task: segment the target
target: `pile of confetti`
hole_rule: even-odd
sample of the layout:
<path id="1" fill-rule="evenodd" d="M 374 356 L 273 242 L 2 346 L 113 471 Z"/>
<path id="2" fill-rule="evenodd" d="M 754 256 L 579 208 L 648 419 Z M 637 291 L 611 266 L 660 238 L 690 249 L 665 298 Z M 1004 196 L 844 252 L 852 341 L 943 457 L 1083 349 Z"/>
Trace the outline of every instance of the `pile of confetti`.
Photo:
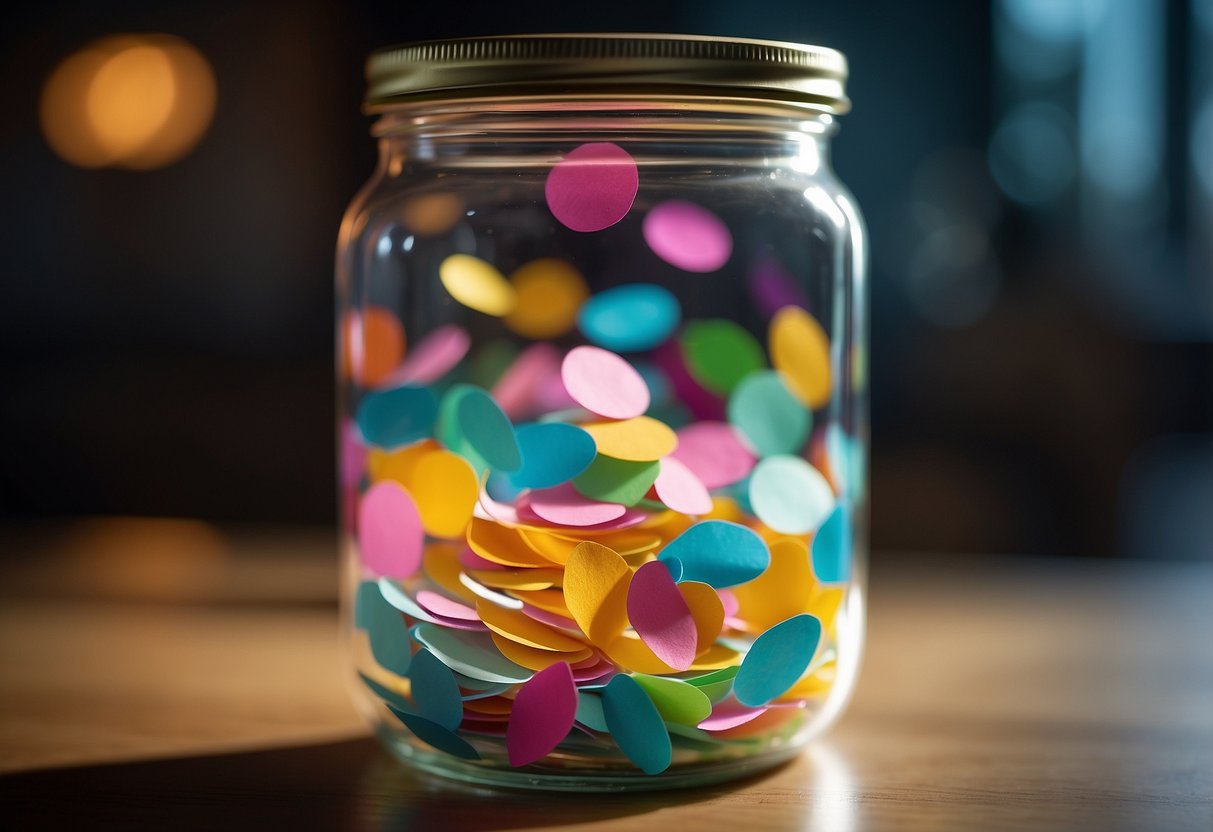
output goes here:
<path id="1" fill-rule="evenodd" d="M 458 324 L 437 327 L 407 349 L 404 328 L 391 309 L 365 306 L 346 319 L 346 373 L 360 391 L 344 436 L 343 470 L 360 577 L 355 600 L 355 627 L 364 633 L 362 681 L 420 743 L 465 760 L 505 758 L 511 766 L 575 769 L 587 757 L 626 759 L 648 775 L 740 748 L 758 753 L 823 702 L 837 674 L 837 622 L 850 577 L 857 443 L 833 422 L 818 425 L 835 392 L 830 340 L 776 264 L 764 264 L 754 276 L 770 317 L 765 346 L 744 327 L 728 319 L 685 320 L 676 295 L 654 283 L 627 283 L 592 295 L 575 265 L 552 257 L 531 261 L 506 277 L 489 261 L 454 253 L 437 270 L 444 292 L 472 313 L 494 316 L 529 344 L 507 360 L 481 357 L 504 366 L 488 388 L 465 382 L 473 338 Z M 588 235 L 612 226 L 632 210 L 641 179 L 631 155 L 613 143 L 590 143 L 570 151 L 546 176 L 546 201 L 556 221 Z M 673 200 L 656 204 L 643 216 L 643 237 L 652 253 L 677 269 L 706 275 L 722 268 L 732 255 L 733 239 L 722 220 L 700 205 Z M 550 339 L 580 335 L 567 350 Z"/>

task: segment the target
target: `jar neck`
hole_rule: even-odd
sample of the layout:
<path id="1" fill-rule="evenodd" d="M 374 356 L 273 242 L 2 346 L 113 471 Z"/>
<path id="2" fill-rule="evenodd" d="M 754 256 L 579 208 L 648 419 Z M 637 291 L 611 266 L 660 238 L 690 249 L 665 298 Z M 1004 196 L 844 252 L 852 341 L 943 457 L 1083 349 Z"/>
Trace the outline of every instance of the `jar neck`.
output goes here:
<path id="1" fill-rule="evenodd" d="M 379 140 L 381 170 L 390 177 L 400 174 L 408 163 L 464 166 L 547 165 L 576 144 L 599 141 L 615 142 L 647 160 L 672 165 L 700 165 L 717 162 L 731 166 L 782 166 L 811 174 L 829 171 L 829 141 L 838 127 L 829 113 L 793 108 L 754 107 L 734 102 L 524 101 L 502 103 L 446 102 L 392 107 L 383 112 L 371 131 Z"/>

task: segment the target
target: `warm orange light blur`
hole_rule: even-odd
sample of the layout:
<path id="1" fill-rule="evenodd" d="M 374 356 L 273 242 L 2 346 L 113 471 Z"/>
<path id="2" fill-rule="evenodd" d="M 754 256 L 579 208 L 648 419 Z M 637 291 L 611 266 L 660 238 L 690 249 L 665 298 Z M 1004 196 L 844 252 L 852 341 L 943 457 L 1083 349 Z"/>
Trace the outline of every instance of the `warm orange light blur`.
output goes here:
<path id="1" fill-rule="evenodd" d="M 101 39 L 66 59 L 55 69 L 44 87 L 40 112 L 42 128 L 49 145 L 64 160 L 81 167 L 113 166 L 144 170 L 165 166 L 183 157 L 196 146 L 212 120 L 215 104 L 215 79 L 208 62 L 197 50 L 179 38 L 166 35 L 125 35 Z"/>

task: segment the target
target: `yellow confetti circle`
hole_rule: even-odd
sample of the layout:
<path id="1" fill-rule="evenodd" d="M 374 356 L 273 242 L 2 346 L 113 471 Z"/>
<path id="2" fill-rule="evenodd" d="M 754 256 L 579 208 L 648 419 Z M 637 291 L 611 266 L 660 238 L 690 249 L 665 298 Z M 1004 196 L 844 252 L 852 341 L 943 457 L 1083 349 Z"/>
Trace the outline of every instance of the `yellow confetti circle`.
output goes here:
<path id="1" fill-rule="evenodd" d="M 677 436 L 667 425 L 651 417 L 641 416 L 626 420 L 586 425 L 582 426 L 594 439 L 599 453 L 617 459 L 628 461 L 648 461 L 657 460 L 671 453 L 677 446 Z"/>
<path id="2" fill-rule="evenodd" d="M 589 290 L 582 275 L 568 263 L 554 258 L 544 258 L 529 262 L 518 269 L 511 275 L 510 281 L 516 293 L 517 302 L 513 310 L 505 317 L 505 322 L 512 330 L 525 337 L 536 339 L 552 338 L 566 333 L 574 326 L 580 309 L 589 296 Z"/>
<path id="3" fill-rule="evenodd" d="M 463 457 L 446 450 L 436 450 L 420 458 L 412 470 L 410 491 L 416 505 L 426 532 L 436 537 L 449 538 L 462 538 L 472 518 L 473 511 L 479 495 L 479 485 L 475 471 Z"/>
<path id="4" fill-rule="evenodd" d="M 772 363 L 794 395 L 807 406 L 814 409 L 819 408 L 829 400 L 832 387 L 828 337 L 818 322 L 803 309 L 789 305 L 778 311 L 771 323 L 769 334 L 769 346 Z"/>
<path id="5" fill-rule="evenodd" d="M 470 255 L 456 254 L 447 257 L 438 268 L 442 284 L 455 300 L 467 307 L 487 314 L 500 317 L 508 314 L 515 308 L 517 297 L 515 290 L 499 271 L 489 263 Z"/>

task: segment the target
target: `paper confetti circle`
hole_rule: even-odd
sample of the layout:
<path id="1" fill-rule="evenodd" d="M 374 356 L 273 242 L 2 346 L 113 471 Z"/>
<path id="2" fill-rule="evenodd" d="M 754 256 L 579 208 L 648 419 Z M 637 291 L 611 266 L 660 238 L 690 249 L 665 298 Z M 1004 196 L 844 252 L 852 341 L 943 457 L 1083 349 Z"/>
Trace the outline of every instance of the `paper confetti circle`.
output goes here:
<path id="1" fill-rule="evenodd" d="M 790 689 L 806 671 L 816 652 L 822 632 L 820 620 L 811 615 L 805 614 L 790 618 L 776 625 L 758 637 L 748 651 L 734 680 L 733 689 L 738 701 L 744 706 L 753 707 L 764 705 Z"/>
<path id="2" fill-rule="evenodd" d="M 845 506 L 839 504 L 817 531 L 812 542 L 812 558 L 813 572 L 821 583 L 840 583 L 849 580 L 852 555 L 852 525 Z"/>
<path id="3" fill-rule="evenodd" d="M 780 310 L 771 322 L 769 333 L 769 346 L 772 363 L 784 378 L 791 392 L 808 407 L 815 409 L 822 407 L 831 397 L 832 379 L 828 338 L 821 326 L 809 313 L 799 307 L 789 306 Z"/>
<path id="4" fill-rule="evenodd" d="M 538 672 L 520 688 L 514 700 L 506 736 L 509 761 L 512 766 L 522 766 L 536 762 L 551 753 L 570 731 L 578 711 L 578 693 L 569 665 L 563 661 Z"/>
<path id="5" fill-rule="evenodd" d="M 770 555 L 767 545 L 753 530 L 739 524 L 720 520 L 706 520 L 695 524 L 668 544 L 661 552 L 660 559 L 677 558 L 683 565 L 683 580 L 701 582 L 717 588 L 733 586 L 752 580 L 760 575 L 769 565 Z"/>
<path id="6" fill-rule="evenodd" d="M 795 454 L 803 448 L 812 425 L 812 414 L 788 389 L 780 375 L 772 371 L 753 373 L 741 381 L 730 396 L 728 408 L 729 420 L 760 455 Z"/>
<path id="7" fill-rule="evenodd" d="M 426 387 L 408 385 L 393 389 L 366 394 L 358 407 L 355 419 L 363 438 L 370 444 L 381 448 L 392 449 L 406 445 L 425 437 L 432 429 L 437 413 L 437 401 L 433 393 Z"/>
<path id="8" fill-rule="evenodd" d="M 578 314 L 589 295 L 585 280 L 573 266 L 559 259 L 544 258 L 532 261 L 520 267 L 511 274 L 510 281 L 516 295 L 515 307 L 504 318 L 506 325 L 515 332 L 528 338 L 543 339 L 559 336 L 569 331 L 577 321 Z"/>
<path id="9" fill-rule="evenodd" d="M 695 379 L 708 390 L 726 396 L 745 378 L 767 366 L 761 344 L 737 322 L 721 319 L 690 322 L 685 328 L 681 341 L 684 359 L 688 370 Z"/>
<path id="10" fill-rule="evenodd" d="M 618 355 L 596 347 L 582 346 L 569 351 L 562 364 L 561 375 L 565 387 L 576 402 L 591 412 L 612 419 L 627 419 L 642 415 L 650 403 L 649 390 L 643 379 L 635 369 Z"/>
<path id="11" fill-rule="evenodd" d="M 565 226 L 577 232 L 598 232 L 619 222 L 631 208 L 638 190 L 639 178 L 635 161 L 624 149 L 609 141 L 582 144 L 568 153 L 549 172 L 545 185 L 545 196 L 551 213 Z"/>
<path id="12" fill-rule="evenodd" d="M 681 315 L 680 305 L 672 292 L 653 284 L 627 284 L 607 289 L 595 295 L 581 308 L 578 318 L 578 326 L 590 341 L 606 349 L 618 352 L 632 352 L 652 349 L 669 337 L 679 323 Z"/>
<path id="13" fill-rule="evenodd" d="M 697 642 L 697 628 L 690 610 L 664 564 L 654 561 L 641 566 L 633 576 L 628 593 L 627 608 L 629 620 L 643 641 L 661 661 L 678 671 L 687 670 L 695 659 Z"/>
<path id="14" fill-rule="evenodd" d="M 443 285 L 452 297 L 462 305 L 489 315 L 500 317 L 509 314 L 516 306 L 517 296 L 513 287 L 493 265 L 474 256 L 463 254 L 453 254 L 444 259 L 439 268 L 439 276 Z"/>
<path id="15" fill-rule="evenodd" d="M 641 686 L 631 676 L 622 675 L 612 678 L 601 695 L 605 722 L 613 738 L 625 755 L 647 774 L 657 774 L 668 768 L 672 760 L 672 748 L 668 732 L 657 708 Z"/>
<path id="16" fill-rule="evenodd" d="M 823 476 L 803 458 L 787 455 L 769 456 L 758 463 L 750 480 L 748 495 L 754 513 L 769 527 L 779 533 L 795 535 L 813 532 L 824 522 L 836 502 L 833 491 Z"/>
<path id="17" fill-rule="evenodd" d="M 423 530 L 420 516 L 412 497 L 399 483 L 386 481 L 374 485 L 364 494 L 359 506 L 358 523 L 358 536 L 363 567 L 376 575 L 398 579 L 408 578 L 420 568 L 423 542 Z"/>
<path id="18" fill-rule="evenodd" d="M 510 477 L 519 488 L 548 488 L 567 482 L 585 471 L 594 460 L 597 450 L 593 438 L 580 427 L 562 423 L 541 423 L 520 426 L 515 434 L 521 453 L 522 467 Z"/>
<path id="19" fill-rule="evenodd" d="M 731 256 L 733 244 L 732 237 L 726 225 L 713 213 L 702 207 L 686 201 L 672 200 L 659 204 L 649 211 L 643 222 L 643 236 L 655 254 L 672 265 L 690 272 L 707 273 L 719 270 Z"/>

